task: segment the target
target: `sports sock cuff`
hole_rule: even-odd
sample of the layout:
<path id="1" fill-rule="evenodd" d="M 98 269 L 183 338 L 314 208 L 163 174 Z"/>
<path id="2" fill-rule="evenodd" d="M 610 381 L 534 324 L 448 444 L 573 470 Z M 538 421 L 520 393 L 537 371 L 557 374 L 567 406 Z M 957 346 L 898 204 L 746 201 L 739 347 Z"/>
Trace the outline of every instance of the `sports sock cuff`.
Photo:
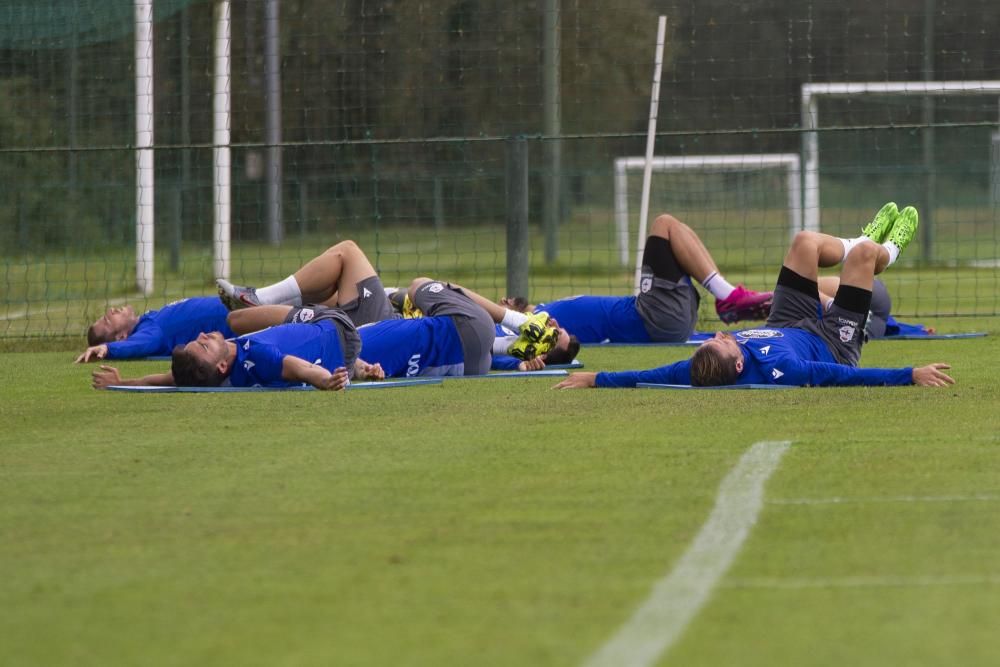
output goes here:
<path id="1" fill-rule="evenodd" d="M 511 330 L 516 332 L 523 323 L 527 321 L 528 315 L 510 309 L 506 309 L 502 319 L 501 324 Z"/>
<path id="2" fill-rule="evenodd" d="M 786 266 L 782 265 L 776 285 L 787 287 L 819 301 L 819 296 L 818 283 L 799 274 Z"/>
<path id="3" fill-rule="evenodd" d="M 872 291 L 853 286 L 841 284 L 834 299 L 834 305 L 851 312 L 866 315 L 869 311 L 872 299 Z"/>

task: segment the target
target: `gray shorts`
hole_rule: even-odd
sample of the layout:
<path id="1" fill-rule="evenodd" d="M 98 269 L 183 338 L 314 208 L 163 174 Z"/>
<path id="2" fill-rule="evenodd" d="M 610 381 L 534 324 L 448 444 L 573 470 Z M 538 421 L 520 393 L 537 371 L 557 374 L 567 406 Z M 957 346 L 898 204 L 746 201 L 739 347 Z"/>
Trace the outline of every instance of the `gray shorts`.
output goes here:
<path id="1" fill-rule="evenodd" d="M 868 320 L 865 327 L 865 332 L 868 339 L 880 338 L 884 337 L 887 325 L 887 320 L 890 315 L 891 309 L 891 299 L 885 285 L 880 280 L 874 279 L 872 299 Z"/>
<path id="2" fill-rule="evenodd" d="M 414 304 L 428 317 L 451 316 L 459 335 L 463 349 L 465 375 L 484 375 L 490 370 L 492 359 L 492 348 L 495 337 L 495 324 L 489 314 L 459 289 L 439 281 L 432 281 L 422 285 L 415 293 Z"/>
<path id="3" fill-rule="evenodd" d="M 357 283 L 358 298 L 339 306 L 344 311 L 358 328 L 370 323 L 391 319 L 397 319 L 401 317 L 391 306 L 379 277 L 376 274 Z"/>
<path id="4" fill-rule="evenodd" d="M 799 328 L 815 334 L 824 340 L 836 360 L 840 363 L 851 366 L 857 366 L 860 358 L 864 335 L 864 320 L 858 314 L 839 307 L 835 304 L 824 313 L 818 299 L 809 296 L 793 288 L 779 283 L 775 288 L 773 302 L 766 326 L 772 328 Z"/>
<path id="5" fill-rule="evenodd" d="M 325 320 L 332 321 L 335 325 L 346 368 L 350 378 L 354 376 L 354 364 L 361 350 L 361 340 L 356 327 L 349 317 L 341 309 L 309 304 L 301 307 L 294 307 L 285 318 L 285 323 L 313 323 Z"/>
<path id="6" fill-rule="evenodd" d="M 642 318 L 646 330 L 653 342 L 682 342 L 688 340 L 695 329 L 700 299 L 698 292 L 687 279 L 675 282 L 662 278 L 656 277 L 644 267 L 640 280 L 640 289 L 636 302 L 637 310 Z"/>

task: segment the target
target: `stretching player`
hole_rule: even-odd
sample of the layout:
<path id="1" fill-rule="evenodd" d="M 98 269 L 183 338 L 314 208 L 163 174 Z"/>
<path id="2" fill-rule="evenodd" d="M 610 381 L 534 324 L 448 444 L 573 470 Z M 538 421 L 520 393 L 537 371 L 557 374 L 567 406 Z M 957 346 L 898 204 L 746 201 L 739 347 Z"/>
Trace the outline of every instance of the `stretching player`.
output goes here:
<path id="1" fill-rule="evenodd" d="M 765 328 L 740 331 L 733 335 L 721 332 L 700 346 L 691 359 L 649 370 L 612 373 L 575 373 L 555 387 L 560 388 L 604 387 L 634 387 L 638 383 L 673 384 L 709 386 L 740 384 L 775 384 L 801 386 L 897 385 L 946 386 L 955 381 L 942 371 L 951 367 L 940 362 L 917 368 L 883 369 L 857 369 L 864 337 L 863 328 L 871 306 L 874 276 L 892 264 L 913 238 L 919 217 L 912 206 L 899 211 L 892 202 L 885 205 L 856 239 L 842 239 L 815 232 L 798 232 L 785 258 L 777 283 L 773 305 Z M 818 267 L 832 266 L 843 261 L 840 283 L 831 306 L 823 312 L 818 289 Z"/>
<path id="2" fill-rule="evenodd" d="M 296 321 L 276 326 L 229 341 L 219 332 L 202 333 L 194 340 L 173 350 L 171 370 L 166 373 L 154 374 L 132 379 L 122 379 L 116 367 L 104 366 L 93 373 L 93 387 L 100 388 L 115 385 L 201 386 L 268 387 L 283 387 L 308 384 L 322 390 L 338 390 L 347 385 L 350 377 L 359 366 L 355 363 L 361 344 L 357 331 L 348 317 L 340 310 L 318 307 L 314 309 L 298 309 Z"/>
<path id="3" fill-rule="evenodd" d="M 773 294 L 769 292 L 758 293 L 726 281 L 699 237 L 690 227 L 672 216 L 663 213 L 654 220 L 643 254 L 639 294 L 635 296 L 576 296 L 530 307 L 523 299 L 505 299 L 501 303 L 509 307 L 545 311 L 585 344 L 607 342 L 620 343 L 679 342 L 687 340 L 695 328 L 700 297 L 690 278 L 694 278 L 716 297 L 716 312 L 724 323 L 734 323 L 742 320 L 766 318 Z"/>
<path id="4" fill-rule="evenodd" d="M 279 282 L 260 288 L 237 286 L 225 280 L 217 280 L 220 299 L 231 310 L 263 305 L 284 305 L 301 306 L 305 303 L 340 308 L 349 316 L 356 326 L 398 317 L 386 298 L 385 290 L 375 269 L 365 254 L 355 242 L 348 240 L 334 245 L 302 266 L 298 271 Z"/>
<path id="5" fill-rule="evenodd" d="M 899 322 L 891 314 L 891 298 L 885 285 L 881 280 L 875 279 L 873 286 L 872 301 L 868 318 L 865 327 L 865 334 L 869 340 L 895 336 L 904 333 L 910 335 L 934 335 L 937 329 L 919 324 L 914 324 Z M 840 282 L 839 276 L 825 276 L 819 278 L 818 285 L 822 303 L 826 309 L 832 304 Z"/>
<path id="6" fill-rule="evenodd" d="M 170 354 L 174 346 L 192 341 L 201 333 L 220 331 L 226 337 L 231 337 L 233 333 L 225 321 L 229 311 L 214 297 L 196 297 L 176 301 L 158 310 L 148 311 L 140 317 L 129 305 L 108 308 L 105 314 L 90 326 L 87 333 L 89 347 L 76 359 L 76 363 L 108 359 L 131 359 L 152 356 L 165 356 Z"/>

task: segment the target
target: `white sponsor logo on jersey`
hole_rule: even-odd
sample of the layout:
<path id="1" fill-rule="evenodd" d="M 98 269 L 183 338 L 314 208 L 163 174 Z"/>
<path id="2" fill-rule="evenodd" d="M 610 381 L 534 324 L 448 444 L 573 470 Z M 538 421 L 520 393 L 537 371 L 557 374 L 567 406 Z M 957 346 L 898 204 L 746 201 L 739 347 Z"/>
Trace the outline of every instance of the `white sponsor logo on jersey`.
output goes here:
<path id="1" fill-rule="evenodd" d="M 243 347 L 244 350 L 248 350 L 250 346 L 250 341 L 249 339 L 244 342 Z"/>
<path id="2" fill-rule="evenodd" d="M 776 368 L 775 368 L 773 369 L 772 370 L 772 375 L 773 379 L 778 379 L 784 375 L 785 374 Z"/>
<path id="3" fill-rule="evenodd" d="M 442 283 L 436 282 L 431 284 L 428 288 L 429 291 L 433 293 L 438 293 L 444 290 L 444 286 Z"/>
<path id="4" fill-rule="evenodd" d="M 371 296 L 372 292 L 366 288 L 363 288 L 363 298 L 367 298 Z"/>
<path id="5" fill-rule="evenodd" d="M 771 329 L 751 329 L 740 331 L 735 334 L 736 338 L 753 339 L 760 339 L 779 338 L 783 336 L 782 332 Z"/>
<path id="6" fill-rule="evenodd" d="M 760 348 L 760 352 L 765 356 L 768 354 L 771 346 L 767 345 Z"/>
<path id="7" fill-rule="evenodd" d="M 255 365 L 254 361 L 249 360 L 245 360 L 244 363 L 244 367 L 246 371 L 248 371 L 252 369 Z"/>
<path id="8" fill-rule="evenodd" d="M 407 363 L 407 371 L 406 373 L 407 377 L 417 376 L 420 371 L 420 365 L 419 365 L 421 354 L 415 354 L 411 356 Z"/>

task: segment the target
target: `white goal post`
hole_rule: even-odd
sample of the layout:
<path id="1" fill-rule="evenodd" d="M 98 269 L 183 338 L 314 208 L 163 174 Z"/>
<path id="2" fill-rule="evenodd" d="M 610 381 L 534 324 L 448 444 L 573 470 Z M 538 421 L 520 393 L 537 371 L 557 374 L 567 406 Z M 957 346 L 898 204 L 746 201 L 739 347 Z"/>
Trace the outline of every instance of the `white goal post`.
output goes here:
<path id="1" fill-rule="evenodd" d="M 792 153 L 775 154 L 741 154 L 670 156 L 653 157 L 651 161 L 652 171 L 657 172 L 712 170 L 719 171 L 749 172 L 773 169 L 785 170 L 786 174 L 790 237 L 802 228 L 800 155 Z M 628 171 L 642 171 L 646 166 L 646 158 L 642 156 L 617 158 L 614 162 L 614 203 L 616 227 L 621 266 L 629 266 L 629 244 Z M 637 238 L 637 248 L 642 248 L 645 238 Z"/>
<path id="2" fill-rule="evenodd" d="M 992 80 L 966 81 L 873 82 L 815 83 L 804 83 L 801 88 L 801 107 L 803 135 L 804 181 L 803 185 L 805 229 L 816 231 L 820 230 L 819 160 L 818 131 L 819 127 L 818 102 L 820 97 L 889 96 L 949 96 L 1000 95 L 1000 81 Z"/>

